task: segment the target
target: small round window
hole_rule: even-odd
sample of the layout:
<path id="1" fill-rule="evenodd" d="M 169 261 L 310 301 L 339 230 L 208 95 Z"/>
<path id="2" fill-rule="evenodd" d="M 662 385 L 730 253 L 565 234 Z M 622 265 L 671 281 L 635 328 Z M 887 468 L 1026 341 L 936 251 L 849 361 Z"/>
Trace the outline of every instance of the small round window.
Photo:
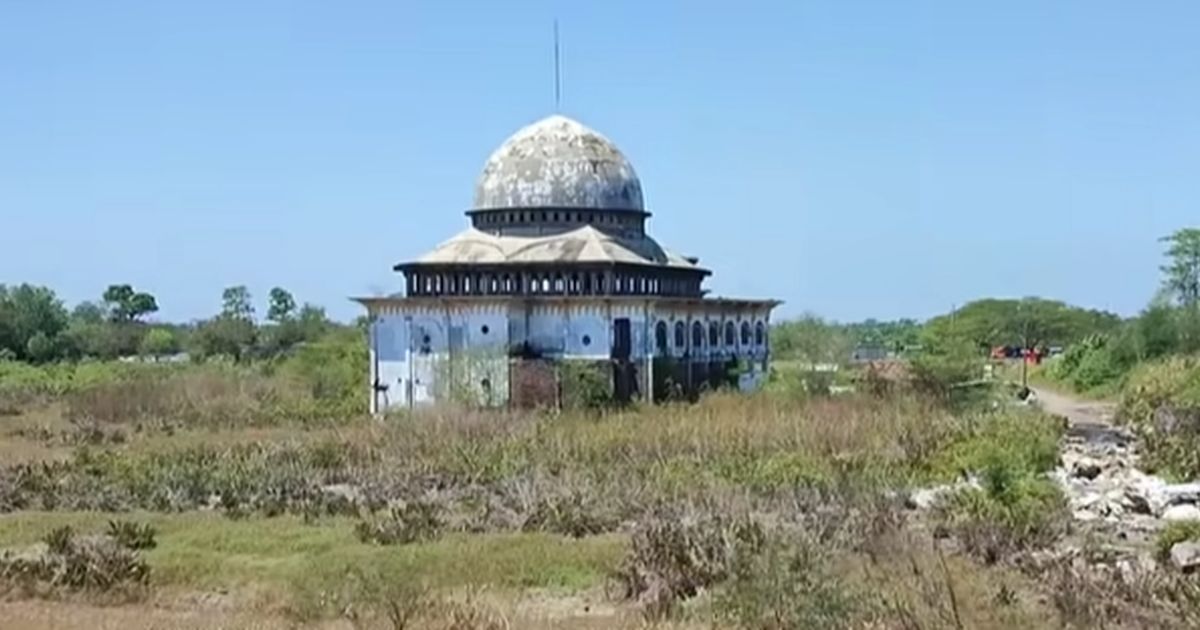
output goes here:
<path id="1" fill-rule="evenodd" d="M 484 336 L 485 335 L 489 334 L 490 330 L 489 326 L 485 324 L 481 326 L 481 332 Z"/>
<path id="2" fill-rule="evenodd" d="M 583 334 L 581 341 L 584 346 L 590 346 L 591 342 L 592 341 L 590 336 L 585 334 L 584 336 Z"/>

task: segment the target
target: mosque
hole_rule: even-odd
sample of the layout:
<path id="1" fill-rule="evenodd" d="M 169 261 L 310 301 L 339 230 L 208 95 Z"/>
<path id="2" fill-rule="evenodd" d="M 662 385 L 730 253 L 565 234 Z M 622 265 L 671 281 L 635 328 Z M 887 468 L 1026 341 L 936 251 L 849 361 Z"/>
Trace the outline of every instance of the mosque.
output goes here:
<path id="1" fill-rule="evenodd" d="M 370 351 L 371 412 L 377 413 L 459 399 L 490 406 L 548 404 L 563 397 L 565 367 L 587 366 L 615 401 L 692 397 L 707 388 L 730 386 L 746 391 L 759 387 L 767 376 L 770 353 L 769 317 L 778 300 L 711 298 L 703 285 L 710 272 L 694 257 L 680 255 L 659 245 L 648 233 L 642 185 L 629 161 L 608 138 L 569 118 L 555 114 L 517 131 L 490 155 L 475 186 L 472 209 L 465 211 L 471 226 L 415 260 L 394 266 L 406 278 L 403 295 L 357 298 L 371 316 Z"/>

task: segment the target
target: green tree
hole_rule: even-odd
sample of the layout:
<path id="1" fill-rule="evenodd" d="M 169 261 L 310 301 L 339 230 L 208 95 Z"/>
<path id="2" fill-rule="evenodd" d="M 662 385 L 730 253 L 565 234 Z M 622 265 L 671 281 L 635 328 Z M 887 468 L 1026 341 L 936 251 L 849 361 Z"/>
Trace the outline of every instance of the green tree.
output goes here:
<path id="1" fill-rule="evenodd" d="M 807 313 L 798 318 L 781 323 L 772 331 L 773 350 L 781 357 L 799 359 L 813 363 L 842 362 L 847 358 L 852 344 L 847 334 L 840 326 L 830 323 L 811 313 Z"/>
<path id="2" fill-rule="evenodd" d="M 21 359 L 36 361 L 46 361 L 58 358 L 65 345 L 60 338 L 68 323 L 68 314 L 62 303 L 51 289 L 27 284 L 9 288 L 0 284 L 0 349 L 8 350 L 5 354 Z"/>
<path id="3" fill-rule="evenodd" d="M 259 333 L 253 322 L 246 319 L 223 314 L 199 324 L 191 336 L 192 350 L 201 357 L 214 356 L 228 356 L 239 362 L 253 349 Z"/>
<path id="4" fill-rule="evenodd" d="M 222 316 L 234 319 L 252 320 L 254 313 L 249 290 L 243 285 L 224 288 L 222 295 Z"/>
<path id="5" fill-rule="evenodd" d="M 170 329 L 162 327 L 155 327 L 147 332 L 143 337 L 141 341 L 139 350 L 142 355 L 156 357 L 173 354 L 179 350 L 179 343 L 177 337 Z"/>
<path id="6" fill-rule="evenodd" d="M 971 302 L 954 312 L 931 319 L 926 325 L 921 340 L 926 343 L 935 343 L 939 340 L 951 340 L 964 341 L 982 349 L 1003 345 L 1029 347 L 1066 345 L 1090 335 L 1112 332 L 1120 326 L 1121 318 L 1112 314 L 1070 306 L 1060 301 L 1031 297 L 1020 299 L 984 299 Z"/>
<path id="7" fill-rule="evenodd" d="M 1169 262 L 1160 268 L 1165 275 L 1164 286 L 1180 305 L 1189 308 L 1196 308 L 1200 303 L 1200 229 L 1192 228 L 1185 228 L 1159 240 L 1168 244 L 1166 254 Z"/>
<path id="8" fill-rule="evenodd" d="M 153 295 L 143 292 L 137 292 L 128 284 L 111 285 L 104 291 L 102 298 L 109 310 L 111 320 L 115 322 L 128 322 L 136 320 L 144 315 L 158 311 L 157 302 Z"/>
<path id="9" fill-rule="evenodd" d="M 267 319 L 276 323 L 281 323 L 290 319 L 296 307 L 295 301 L 291 293 L 280 287 L 275 287 L 270 290 Z"/>
<path id="10" fill-rule="evenodd" d="M 86 301 L 80 303 L 72 310 L 70 318 L 72 323 L 100 323 L 104 321 L 105 312 L 101 306 L 93 302 Z"/>

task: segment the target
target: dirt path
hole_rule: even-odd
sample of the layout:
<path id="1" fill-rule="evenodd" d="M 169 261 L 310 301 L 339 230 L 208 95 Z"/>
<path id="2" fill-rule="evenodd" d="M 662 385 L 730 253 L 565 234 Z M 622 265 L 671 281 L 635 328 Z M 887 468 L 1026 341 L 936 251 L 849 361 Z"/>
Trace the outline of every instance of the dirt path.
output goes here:
<path id="1" fill-rule="evenodd" d="M 1130 437 L 1123 431 L 1113 426 L 1115 404 L 1108 402 L 1086 400 L 1078 397 L 1043 388 L 1035 390 L 1037 399 L 1042 409 L 1048 413 L 1064 417 L 1068 420 L 1068 438 L 1094 444 L 1113 443 L 1125 443 Z"/>

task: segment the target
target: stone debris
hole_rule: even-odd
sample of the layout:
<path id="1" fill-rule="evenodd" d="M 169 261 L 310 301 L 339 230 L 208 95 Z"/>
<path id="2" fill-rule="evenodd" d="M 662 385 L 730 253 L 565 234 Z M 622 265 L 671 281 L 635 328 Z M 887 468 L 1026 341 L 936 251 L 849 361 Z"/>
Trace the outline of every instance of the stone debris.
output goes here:
<path id="1" fill-rule="evenodd" d="M 1200 542 L 1188 541 L 1173 544 L 1169 552 L 1170 562 L 1176 568 L 1186 573 L 1194 572 L 1198 568 L 1200 568 Z"/>
<path id="2" fill-rule="evenodd" d="M 1103 463 L 1097 460 L 1089 457 L 1081 457 L 1073 462 L 1071 469 L 1071 475 L 1074 477 L 1092 480 L 1099 476 L 1103 470 Z"/>
<path id="3" fill-rule="evenodd" d="M 1173 505 L 1166 509 L 1161 516 L 1162 520 L 1169 522 L 1196 521 L 1200 521 L 1200 509 L 1194 505 L 1186 504 Z"/>
<path id="4" fill-rule="evenodd" d="M 1200 521 L 1200 481 L 1174 483 L 1140 470 L 1137 439 L 1125 428 L 1110 426 L 1098 419 L 1085 419 L 1070 427 L 1061 448 L 1059 465 L 1047 474 L 1062 490 L 1076 526 L 1075 535 L 1054 548 L 1035 553 L 1030 557 L 1038 561 L 1077 555 L 1074 559 L 1089 565 L 1101 564 L 1127 578 L 1152 571 L 1161 566 L 1151 551 L 1154 538 L 1168 523 Z M 907 494 L 906 503 L 910 509 L 923 510 L 933 509 L 949 495 L 966 487 L 980 487 L 979 482 L 973 478 L 956 483 L 916 489 Z M 1184 572 L 1200 572 L 1200 540 L 1175 543 L 1165 561 Z M 1070 541 L 1099 540 L 1106 548 L 1110 559 L 1085 558 L 1075 552 Z"/>
<path id="5" fill-rule="evenodd" d="M 906 498 L 905 502 L 906 508 L 918 510 L 928 510 L 938 506 L 944 499 L 962 490 L 969 489 L 980 489 L 981 485 L 976 477 L 971 477 L 952 484 L 946 484 L 925 488 L 913 489 Z"/>

